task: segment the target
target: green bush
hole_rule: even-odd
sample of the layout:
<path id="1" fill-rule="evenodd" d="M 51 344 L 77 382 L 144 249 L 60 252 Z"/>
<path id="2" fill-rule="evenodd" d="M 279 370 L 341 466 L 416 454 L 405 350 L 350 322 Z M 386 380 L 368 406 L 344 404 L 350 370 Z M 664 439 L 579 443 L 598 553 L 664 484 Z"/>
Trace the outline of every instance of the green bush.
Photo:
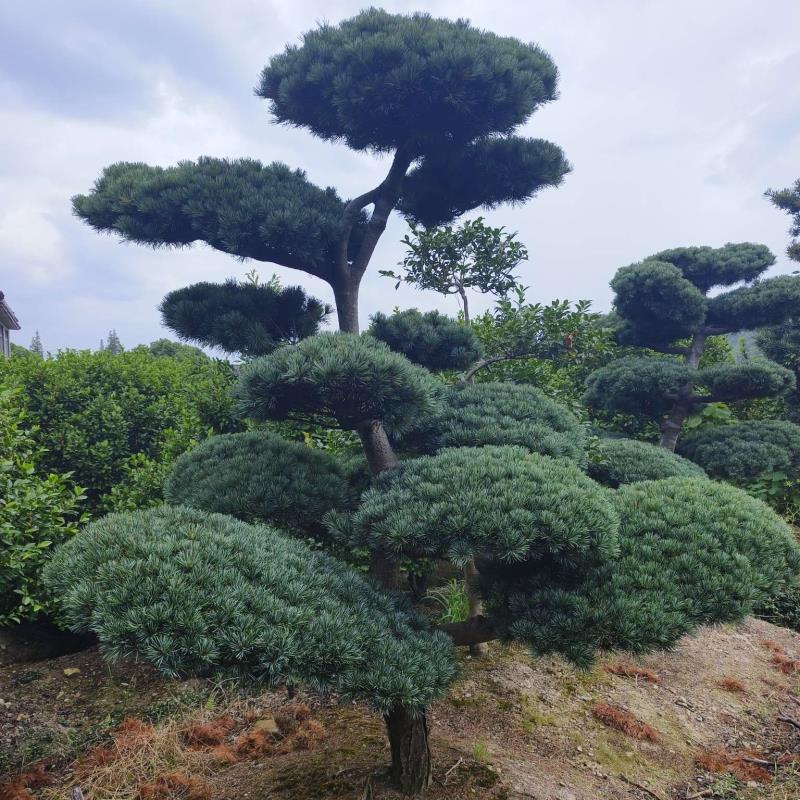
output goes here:
<path id="1" fill-rule="evenodd" d="M 229 432 L 242 427 L 232 416 L 233 402 L 229 392 L 234 380 L 229 365 L 203 357 L 168 358 L 156 355 L 143 346 L 120 354 L 65 351 L 50 359 L 14 357 L 0 361 L 0 387 L 19 387 L 19 400 L 31 423 L 36 426 L 35 443 L 44 450 L 39 464 L 45 471 L 73 473 L 74 480 L 86 489 L 88 510 L 94 514 L 113 508 L 159 501 L 163 476 L 177 455 L 213 432 Z"/>
<path id="2" fill-rule="evenodd" d="M 0 392 L 0 545 L 0 627 L 52 611 L 52 603 L 46 598 L 40 583 L 40 573 L 53 548 L 73 536 L 85 518 L 79 509 L 85 497 L 82 488 L 72 485 L 69 474 L 46 473 L 39 465 L 43 453 L 34 440 L 36 431 L 28 427 L 25 415 L 18 408 L 15 396 L 7 390 Z"/>
<path id="3" fill-rule="evenodd" d="M 483 355 L 481 345 L 471 328 L 436 311 L 423 313 L 416 309 L 395 312 L 390 316 L 380 313 L 373 315 L 368 331 L 370 335 L 387 344 L 392 351 L 400 353 L 413 362 L 433 371 L 466 369 Z"/>
<path id="4" fill-rule="evenodd" d="M 777 420 L 753 420 L 734 424 L 702 428 L 683 437 L 678 443 L 678 452 L 701 466 L 712 478 L 728 480 L 740 484 L 754 481 L 765 473 L 783 472 L 796 476 L 800 468 L 800 426 L 789 422 Z"/>
<path id="5" fill-rule="evenodd" d="M 58 551 L 46 569 L 45 580 L 60 603 L 62 616 L 74 631 L 95 633 L 106 656 L 113 660 L 140 658 L 170 676 L 215 675 L 268 686 L 306 684 L 318 691 L 333 690 L 347 699 L 367 699 L 382 713 L 401 703 L 418 710 L 444 692 L 456 673 L 452 644 L 445 635 L 425 632 L 415 617 L 348 567 L 268 527 L 250 525 L 227 516 L 164 506 L 154 509 L 111 515 L 93 523 Z"/>
<path id="6" fill-rule="evenodd" d="M 587 472 L 592 478 L 602 484 L 615 488 L 623 484 L 672 477 L 704 477 L 705 473 L 699 466 L 663 448 L 648 443 L 630 439 L 599 439 L 594 452 L 595 459 L 590 461 Z"/>
<path id="7" fill-rule="evenodd" d="M 568 458 L 579 463 L 585 462 L 585 432 L 576 417 L 565 407 L 548 398 L 539 390 L 532 386 L 501 383 L 481 383 L 460 388 L 454 387 L 447 392 L 442 410 L 436 415 L 419 421 L 416 428 L 399 440 L 399 445 L 405 449 L 431 453 L 445 447 L 496 445 L 516 445 L 541 454 Z"/>
<path id="8" fill-rule="evenodd" d="M 363 423 L 378 420 L 395 430 L 402 430 L 419 418 L 430 415 L 436 408 L 441 385 L 434 376 L 370 336 L 345 333 L 324 333 L 304 340 L 295 345 L 281 347 L 270 355 L 253 360 L 242 368 L 235 392 L 241 415 L 256 420 L 279 420 L 300 417 L 334 419 L 342 429 L 355 429 Z"/>
<path id="9" fill-rule="evenodd" d="M 323 533 L 322 518 L 329 510 L 353 507 L 358 497 L 351 486 L 346 463 L 321 449 L 314 449 L 263 431 L 214 436 L 178 458 L 164 486 L 164 496 L 169 503 L 231 515 L 248 522 L 259 521 L 269 523 L 297 534 L 318 537 Z"/>
<path id="10" fill-rule="evenodd" d="M 617 554 L 575 584 L 556 590 L 543 585 L 539 575 L 520 569 L 514 577 L 509 570 L 483 571 L 487 610 L 498 622 L 498 628 L 508 637 L 523 639 L 538 653 L 559 649 L 581 663 L 589 660 L 592 650 L 617 648 L 635 652 L 668 647 L 700 624 L 738 620 L 789 586 L 800 570 L 800 550 L 788 526 L 767 505 L 730 485 L 688 476 L 628 484 L 609 494 L 620 519 Z"/>

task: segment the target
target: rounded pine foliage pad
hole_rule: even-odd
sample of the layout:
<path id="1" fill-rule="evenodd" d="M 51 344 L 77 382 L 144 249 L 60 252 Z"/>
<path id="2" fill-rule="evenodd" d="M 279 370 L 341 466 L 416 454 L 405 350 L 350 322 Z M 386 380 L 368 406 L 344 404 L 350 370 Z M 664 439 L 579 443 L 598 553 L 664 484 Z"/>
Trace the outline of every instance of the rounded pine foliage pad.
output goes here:
<path id="1" fill-rule="evenodd" d="M 405 428 L 418 418 L 431 415 L 437 408 L 442 385 L 433 375 L 367 334 L 358 335 L 337 332 L 321 334 L 304 340 L 295 345 L 280 348 L 270 355 L 254 360 L 243 367 L 235 393 L 241 414 L 256 420 L 298 418 L 334 418 L 343 429 L 355 429 L 361 424 L 377 420 L 396 430 Z"/>
<path id="2" fill-rule="evenodd" d="M 601 461 L 590 462 L 587 470 L 590 477 L 602 484 L 615 488 L 623 484 L 673 477 L 706 477 L 702 468 L 688 460 L 677 455 L 664 448 L 648 443 L 630 439 L 601 439 L 598 443 L 597 448 Z"/>
<path id="3" fill-rule="evenodd" d="M 262 431 L 254 431 L 213 437 L 178 458 L 165 485 L 165 499 L 171 504 L 188 506 L 206 511 L 229 514 L 245 521 L 262 521 L 297 533 L 317 536 L 323 532 L 322 518 L 329 510 L 347 508 L 355 504 L 356 498 L 349 484 L 345 465 L 326 452 Z"/>
<path id="4" fill-rule="evenodd" d="M 45 580 L 60 599 L 63 617 L 73 630 L 96 633 L 105 656 L 112 660 L 138 658 L 147 661 L 169 676 L 214 676 L 263 685 L 306 684 L 315 690 L 340 692 L 345 698 L 368 700 L 382 713 L 401 703 L 416 710 L 443 693 L 456 674 L 452 644 L 446 636 L 421 630 L 415 618 L 345 565 L 267 527 L 250 525 L 222 515 L 166 506 L 154 509 L 107 516 L 89 526 L 58 551 L 48 566 Z"/>

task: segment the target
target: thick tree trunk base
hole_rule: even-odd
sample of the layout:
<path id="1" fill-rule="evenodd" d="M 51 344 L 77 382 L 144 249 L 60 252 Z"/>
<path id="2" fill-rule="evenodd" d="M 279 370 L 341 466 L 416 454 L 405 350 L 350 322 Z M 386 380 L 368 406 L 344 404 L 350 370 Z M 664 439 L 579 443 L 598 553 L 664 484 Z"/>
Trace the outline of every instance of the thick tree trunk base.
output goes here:
<path id="1" fill-rule="evenodd" d="M 391 768 L 391 779 L 395 786 L 404 794 L 410 796 L 419 796 L 427 790 L 431 784 L 432 768 L 427 721 L 424 711 L 414 716 L 404 706 L 397 706 L 384 717 L 390 744 L 392 761 Z"/>

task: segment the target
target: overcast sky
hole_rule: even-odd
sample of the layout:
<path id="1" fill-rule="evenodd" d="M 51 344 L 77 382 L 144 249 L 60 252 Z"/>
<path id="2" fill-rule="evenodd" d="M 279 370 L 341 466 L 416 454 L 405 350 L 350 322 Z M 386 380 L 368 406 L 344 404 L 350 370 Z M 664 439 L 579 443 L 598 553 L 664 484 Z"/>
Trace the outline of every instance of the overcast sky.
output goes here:
<path id="1" fill-rule="evenodd" d="M 241 263 L 201 245 L 182 251 L 154 251 L 97 234 L 70 215 L 70 196 L 88 190 L 104 165 L 121 160 L 167 165 L 202 155 L 258 158 L 304 168 L 315 183 L 334 186 L 345 197 L 360 193 L 382 178 L 385 162 L 271 123 L 266 102 L 253 96 L 253 86 L 267 60 L 320 21 L 337 22 L 365 6 L 349 0 L 69 0 L 27 0 L 0 4 L 0 286 L 23 325 L 15 340 L 26 346 L 37 328 L 47 349 L 94 347 L 114 327 L 127 347 L 163 336 L 157 306 L 165 292 L 196 281 L 241 277 L 254 265 L 265 278 L 276 271 L 285 283 L 299 283 L 326 300 L 332 299 L 327 285 L 302 273 L 265 264 Z M 796 0 L 532 0 L 440 0 L 423 7 L 436 16 L 467 17 L 477 26 L 537 43 L 552 55 L 561 72 L 560 98 L 535 114 L 523 132 L 559 143 L 574 167 L 560 188 L 547 190 L 525 206 L 488 212 L 488 221 L 517 231 L 532 255 L 521 272 L 533 300 L 590 298 L 601 311 L 611 304 L 608 283 L 616 269 L 666 247 L 745 241 L 765 242 L 779 256 L 775 274 L 793 269 L 784 254 L 789 220 L 762 197 L 766 187 L 784 187 L 800 176 L 800 2 Z M 455 300 L 407 288 L 398 292 L 376 270 L 396 266 L 406 223 L 392 218 L 362 288 L 362 317 L 398 305 L 456 311 Z M 387 10 L 401 12 L 424 8 L 416 3 L 386 2 Z M 476 311 L 489 304 L 475 297 Z"/>

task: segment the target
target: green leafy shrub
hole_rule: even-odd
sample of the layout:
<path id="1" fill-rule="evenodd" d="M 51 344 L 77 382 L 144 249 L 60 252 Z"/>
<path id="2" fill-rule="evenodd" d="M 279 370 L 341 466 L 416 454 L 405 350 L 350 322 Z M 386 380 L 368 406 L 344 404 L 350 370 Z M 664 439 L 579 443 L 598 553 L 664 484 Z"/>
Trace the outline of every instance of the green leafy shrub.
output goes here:
<path id="1" fill-rule="evenodd" d="M 213 437 L 178 458 L 164 486 L 164 497 L 170 503 L 231 515 L 243 520 L 266 522 L 301 535 L 318 537 L 323 533 L 322 518 L 329 510 L 352 507 L 358 498 L 350 483 L 347 464 L 321 449 L 314 449 L 263 431 L 254 431 Z"/>
<path id="2" fill-rule="evenodd" d="M 416 419 L 429 415 L 436 409 L 441 385 L 431 374 L 370 336 L 344 333 L 324 333 L 307 339 L 295 345 L 280 348 L 270 355 L 251 361 L 242 368 L 235 392 L 241 414 L 256 420 L 302 418 L 333 418 L 342 428 L 353 429 L 377 419 L 396 431 L 406 428 Z"/>
<path id="3" fill-rule="evenodd" d="M 233 401 L 229 393 L 234 379 L 229 365 L 204 357 L 167 358 L 155 355 L 143 346 L 120 354 L 65 351 L 50 359 L 16 358 L 0 361 L 0 386 L 19 387 L 19 400 L 35 430 L 35 443 L 44 450 L 39 463 L 43 470 L 60 473 L 71 472 L 76 482 L 86 488 L 88 510 L 93 514 L 128 503 L 123 497 L 133 483 L 141 490 L 130 502 L 146 504 L 160 500 L 162 480 L 149 477 L 151 473 L 165 474 L 175 456 L 213 432 L 229 432 L 242 427 L 232 416 Z"/>
<path id="4" fill-rule="evenodd" d="M 755 610 L 756 616 L 767 620 L 773 624 L 788 628 L 800 632 L 800 584 L 795 583 L 789 585 L 776 595 L 766 598 Z"/>
<path id="5" fill-rule="evenodd" d="M 391 316 L 379 313 L 372 316 L 368 332 L 372 336 L 388 345 L 391 350 L 403 354 L 411 361 L 433 371 L 465 369 L 481 357 L 482 351 L 480 343 L 471 328 L 436 311 L 423 313 L 415 309 L 394 312 Z"/>
<path id="6" fill-rule="evenodd" d="M 42 451 L 35 443 L 35 431 L 28 427 L 24 412 L 20 411 L 13 393 L 0 390 L 0 545 L 0 627 L 51 612 L 53 607 L 40 584 L 41 571 L 54 547 L 75 535 L 85 518 L 79 509 L 85 497 L 81 488 L 71 483 L 69 474 L 46 473 L 40 466 Z"/>
<path id="7" fill-rule="evenodd" d="M 788 526 L 765 504 L 733 486 L 704 479 L 677 477 L 654 481 L 644 481 L 622 486 L 610 495 L 620 520 L 616 555 L 572 585 L 543 586 L 539 575 L 520 568 L 515 573 L 502 567 L 482 571 L 487 608 L 504 635 L 524 640 L 538 653 L 558 648 L 580 663 L 589 660 L 592 650 L 619 648 L 633 652 L 668 647 L 699 624 L 739 620 L 792 583 L 800 569 L 800 550 Z"/>
<path id="8" fill-rule="evenodd" d="M 739 484 L 748 483 L 769 472 L 783 472 L 796 476 L 800 467 L 800 426 L 789 422 L 776 420 L 753 420 L 734 424 L 702 428 L 683 437 L 679 443 L 678 452 L 701 466 L 712 478 L 729 480 Z"/>
<path id="9" fill-rule="evenodd" d="M 141 658 L 169 676 L 215 675 L 268 686 L 306 684 L 319 691 L 336 691 L 346 698 L 366 699 L 384 714 L 399 704 L 416 710 L 443 693 L 457 672 L 450 641 L 442 634 L 425 632 L 415 617 L 343 564 L 267 527 L 250 525 L 227 516 L 165 506 L 109 516 L 93 523 L 54 554 L 44 576 L 53 594 L 59 597 L 62 616 L 74 631 L 95 633 L 106 656 L 113 660 Z"/>
<path id="10" fill-rule="evenodd" d="M 694 463 L 663 448 L 644 442 L 628 439 L 600 439 L 597 443 L 594 460 L 590 460 L 587 471 L 592 478 L 602 484 L 615 488 L 623 484 L 672 477 L 705 477 L 704 471 Z"/>

